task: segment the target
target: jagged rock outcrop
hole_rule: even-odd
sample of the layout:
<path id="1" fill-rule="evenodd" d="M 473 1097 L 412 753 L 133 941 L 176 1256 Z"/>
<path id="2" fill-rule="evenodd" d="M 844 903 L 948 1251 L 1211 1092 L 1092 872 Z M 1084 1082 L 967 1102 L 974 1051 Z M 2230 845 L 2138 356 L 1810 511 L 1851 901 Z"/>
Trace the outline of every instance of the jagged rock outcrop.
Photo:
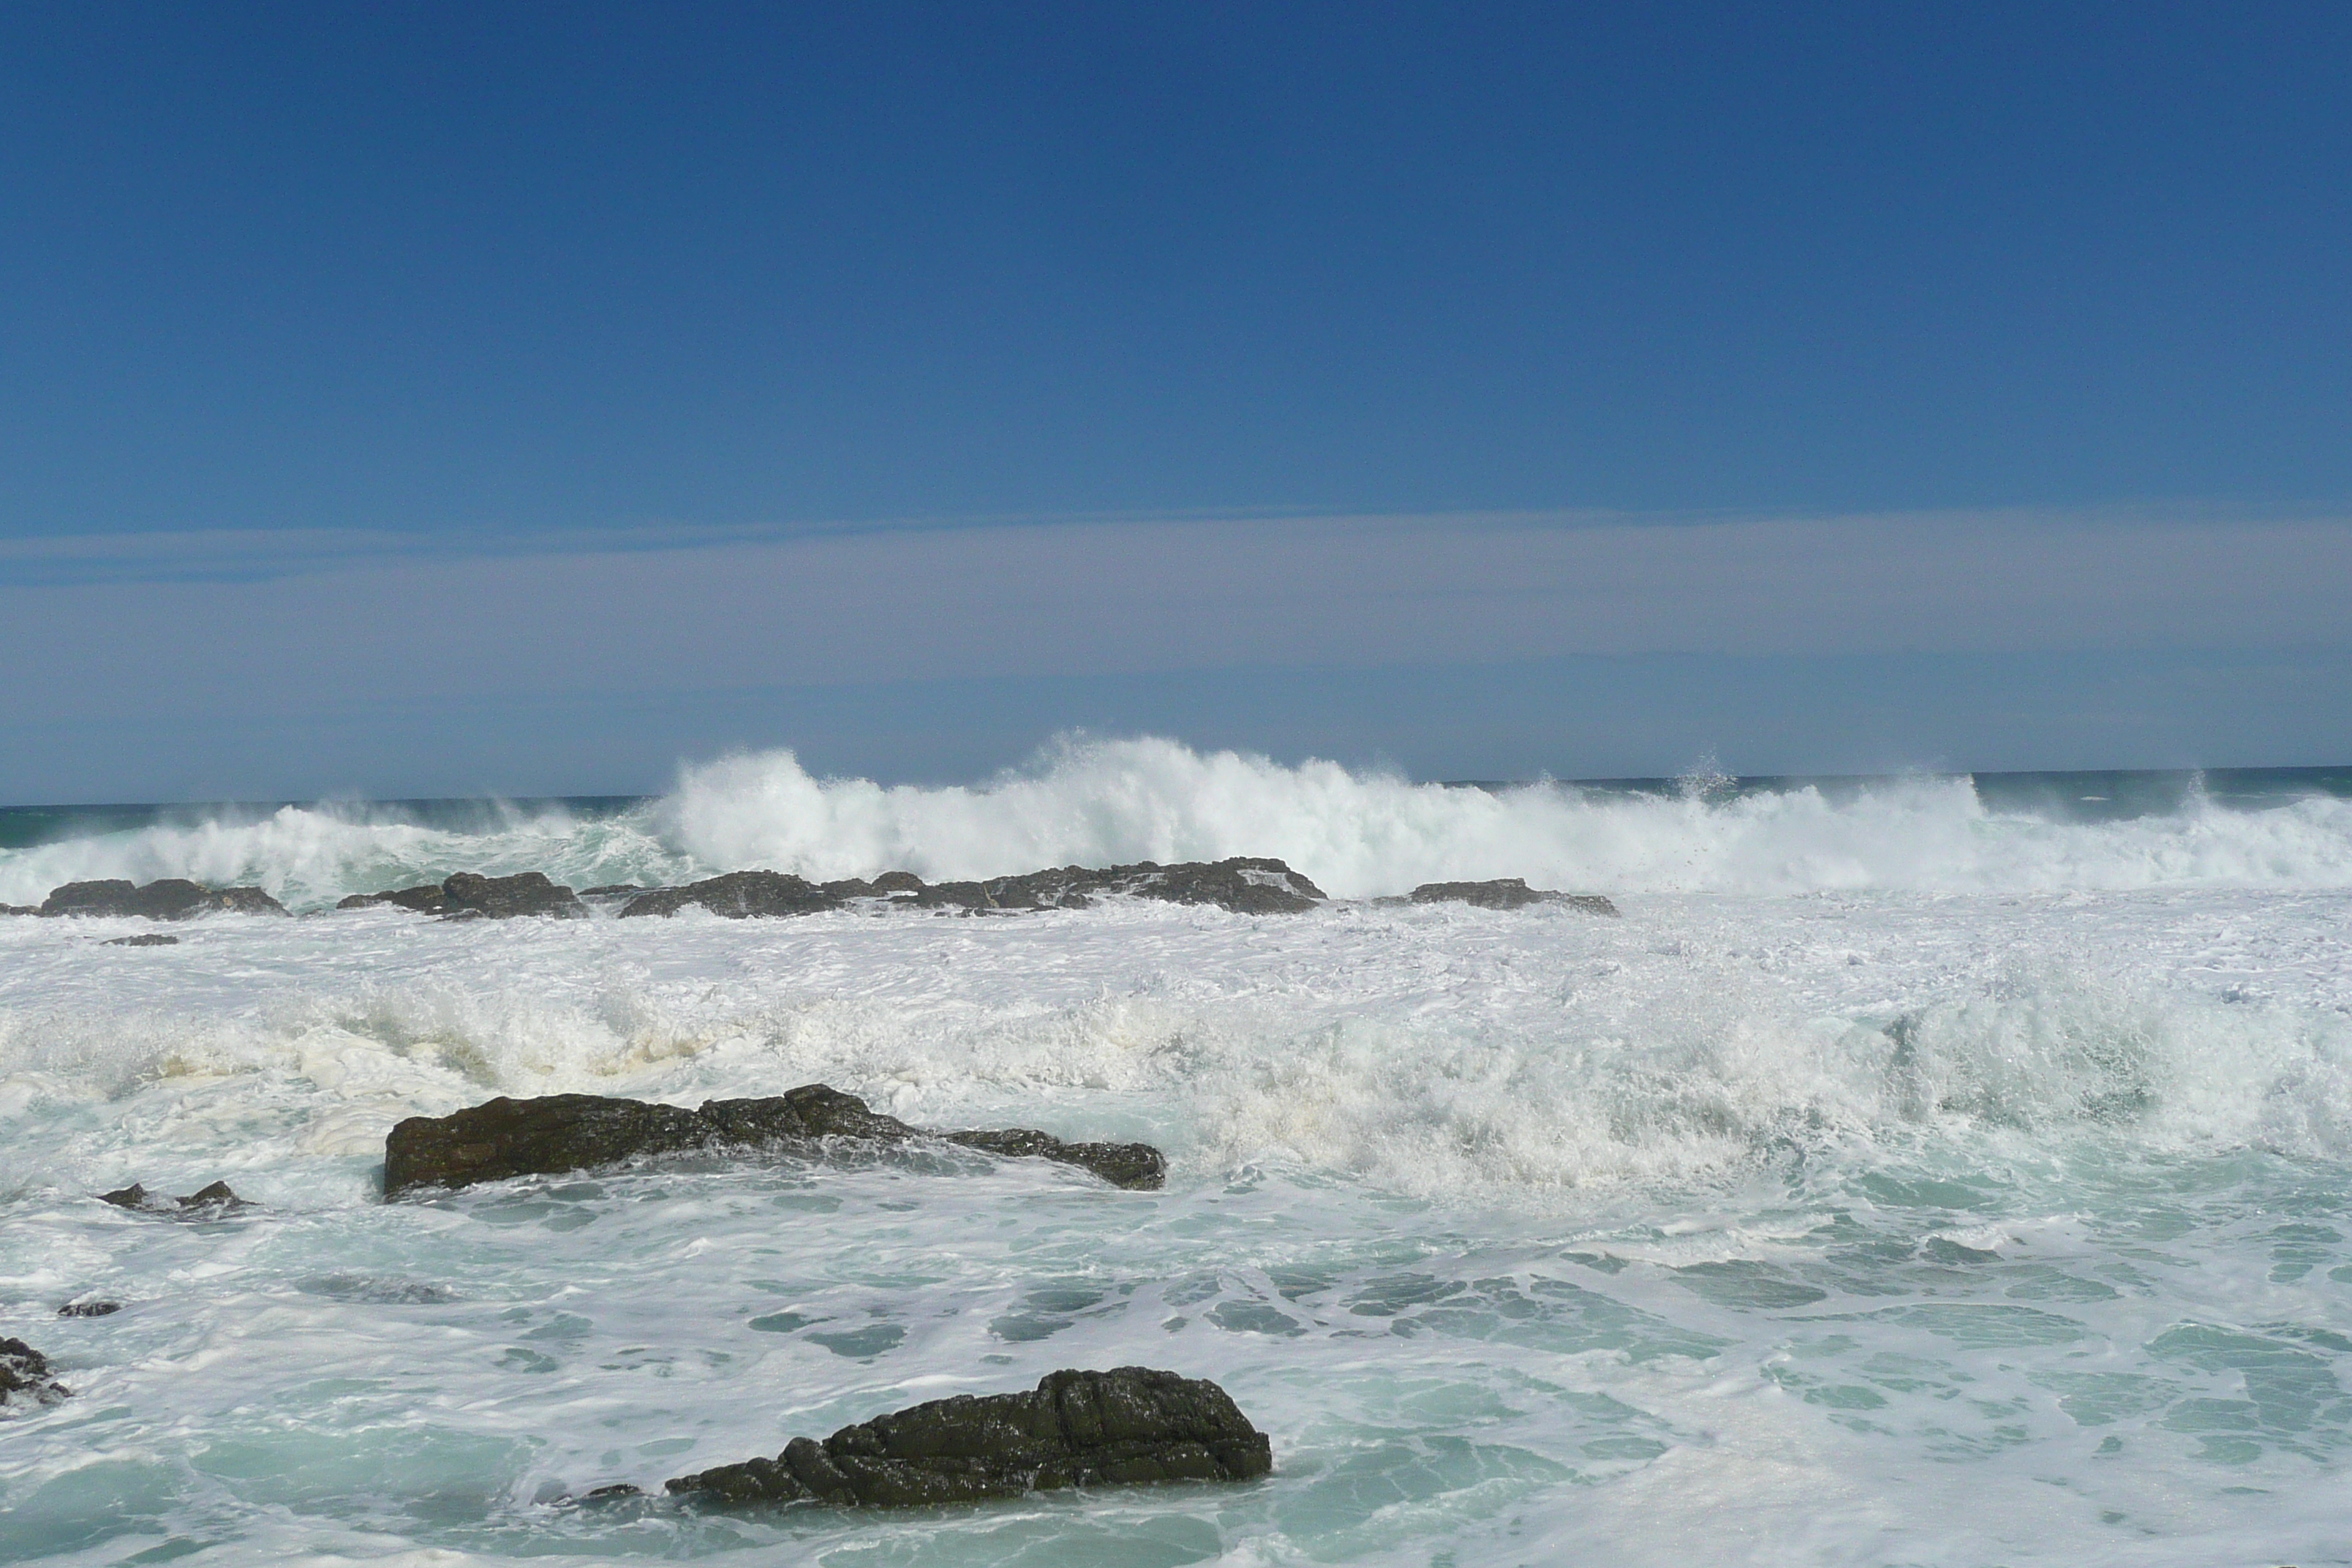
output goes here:
<path id="1" fill-rule="evenodd" d="M 1240 913 L 1300 912 L 1317 907 L 1327 897 L 1312 881 L 1276 858 L 1234 858 L 1212 863 L 1186 863 L 1164 866 L 1150 861 L 1096 869 L 1070 866 L 982 883 L 994 908 L 1082 908 L 1097 896 L 1118 895 L 1191 905 L 1209 904 Z"/>
<path id="2" fill-rule="evenodd" d="M 1455 901 L 1486 909 L 1511 910 L 1538 903 L 1562 903 L 1598 914 L 1615 917 L 1620 912 L 1610 900 L 1600 895 L 1574 894 L 1529 888 L 1522 878 L 1422 884 L 1408 896 L 1412 903 Z"/>
<path id="3" fill-rule="evenodd" d="M 656 889 L 634 900 L 620 911 L 623 916 L 671 915 L 692 904 L 730 918 L 797 915 L 842 908 L 851 900 L 879 898 L 917 908 L 953 908 L 974 911 L 1086 908 L 1100 896 L 1119 895 L 1187 904 L 1209 904 L 1244 913 L 1295 912 L 1316 907 L 1326 897 L 1313 882 L 1278 859 L 1238 858 L 1217 862 L 1162 866 L 1151 861 L 1095 869 L 1073 866 L 994 879 L 928 884 L 909 872 L 893 871 L 871 879 L 841 879 L 815 885 L 795 875 L 763 870 L 737 872 L 677 888 Z"/>
<path id="4" fill-rule="evenodd" d="M 142 886 L 121 879 L 67 883 L 52 890 L 37 911 L 46 917 L 140 917 L 160 920 L 180 920 L 208 913 L 288 914 L 283 906 L 259 887 L 237 887 L 215 889 L 182 879 L 163 879 Z"/>
<path id="5" fill-rule="evenodd" d="M 38 1405 L 51 1404 L 68 1396 L 71 1392 L 55 1378 L 46 1356 L 20 1340 L 0 1337 L 0 1405 L 13 1404 L 21 1400 Z"/>
<path id="6" fill-rule="evenodd" d="M 96 1318 L 112 1315 L 121 1310 L 121 1302 L 106 1300 L 87 1300 L 64 1303 L 58 1308 L 58 1315 L 66 1318 Z"/>
<path id="7" fill-rule="evenodd" d="M 496 879 L 468 872 L 456 873 L 443 881 L 442 889 L 454 915 L 474 914 L 493 919 L 541 916 L 561 919 L 587 919 L 588 911 L 569 887 L 554 883 L 541 872 L 530 871 Z"/>
<path id="8" fill-rule="evenodd" d="M 813 913 L 842 907 L 844 899 L 795 875 L 763 870 L 733 872 L 684 886 L 654 890 L 633 900 L 620 910 L 621 917 L 669 916 L 692 904 L 730 919 L 773 917 Z"/>
<path id="9" fill-rule="evenodd" d="M 453 919 L 506 919 L 530 916 L 567 919 L 587 918 L 590 912 L 569 886 L 556 884 L 541 872 L 530 871 L 496 879 L 471 872 L 456 873 L 437 885 L 424 885 L 371 894 L 350 895 L 338 902 L 337 909 L 349 910 L 383 904 Z"/>
<path id="10" fill-rule="evenodd" d="M 757 1458 L 670 1479 L 667 1491 L 709 1504 L 734 1505 L 806 1501 L 865 1507 L 934 1506 L 1016 1497 L 1033 1490 L 1171 1481 L 1248 1480 L 1271 1472 L 1270 1444 L 1217 1384 L 1148 1368 L 1126 1367 L 1107 1372 L 1064 1371 L 1048 1373 L 1032 1392 L 932 1401 L 842 1428 L 825 1439 L 794 1438 L 775 1459 Z"/>
<path id="11" fill-rule="evenodd" d="M 442 1118 L 413 1117 L 397 1123 L 387 1136 L 384 1183 L 387 1199 L 419 1186 L 456 1187 L 529 1174 L 549 1174 L 617 1163 L 630 1158 L 711 1149 L 771 1146 L 814 1150 L 832 1139 L 892 1146 L 933 1139 L 1005 1156 L 1037 1157 L 1081 1167 L 1122 1188 L 1157 1188 L 1164 1181 L 1165 1157 L 1147 1144 L 1072 1143 L 1030 1130 L 932 1132 L 875 1111 L 856 1097 L 816 1083 L 776 1097 L 709 1101 L 698 1109 L 606 1097 L 570 1094 L 517 1100 L 502 1097 Z"/>
<path id="12" fill-rule="evenodd" d="M 173 935 L 158 933 L 142 933 L 135 935 L 109 939 L 100 945 L 131 947 L 151 947 L 180 944 L 180 939 Z"/>
<path id="13" fill-rule="evenodd" d="M 117 1206 L 142 1212 L 159 1212 L 184 1216 L 206 1217 L 251 1206 L 232 1191 L 225 1181 L 216 1181 L 191 1194 L 174 1198 L 150 1193 L 137 1182 L 128 1187 L 99 1194 L 100 1201 Z"/>

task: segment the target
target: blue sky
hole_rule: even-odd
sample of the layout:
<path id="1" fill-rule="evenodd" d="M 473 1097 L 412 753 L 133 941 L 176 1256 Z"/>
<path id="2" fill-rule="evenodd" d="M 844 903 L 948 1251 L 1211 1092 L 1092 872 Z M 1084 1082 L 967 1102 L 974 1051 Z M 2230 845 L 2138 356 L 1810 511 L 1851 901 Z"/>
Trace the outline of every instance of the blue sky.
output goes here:
<path id="1" fill-rule="evenodd" d="M 2352 12 L 2338 6 L 356 6 L 16 5 L 0 14 L 0 645 L 1 799 L 642 789 L 713 749 L 793 743 L 815 765 L 894 776 L 971 777 L 1072 724 L 1395 764 L 1435 777 L 1674 771 L 1710 749 L 1739 770 L 2343 762 L 2352 748 L 2352 617 L 2326 592 L 2352 531 Z"/>

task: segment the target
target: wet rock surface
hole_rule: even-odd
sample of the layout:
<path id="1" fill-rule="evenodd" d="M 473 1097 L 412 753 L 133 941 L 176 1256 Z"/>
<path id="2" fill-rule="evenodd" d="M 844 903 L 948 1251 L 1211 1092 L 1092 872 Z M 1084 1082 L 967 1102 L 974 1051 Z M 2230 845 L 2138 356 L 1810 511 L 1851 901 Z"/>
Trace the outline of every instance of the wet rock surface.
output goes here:
<path id="1" fill-rule="evenodd" d="M 1042 1158 L 1087 1169 L 1113 1185 L 1130 1190 L 1158 1189 L 1165 1181 L 1165 1158 L 1158 1149 L 1144 1143 L 1067 1142 L 1032 1129 L 950 1131 L 939 1135 L 944 1142 L 1005 1158 Z"/>
<path id="2" fill-rule="evenodd" d="M 176 1197 L 149 1193 L 141 1184 L 99 1194 L 100 1201 L 116 1206 L 143 1212 L 155 1212 L 190 1217 L 208 1217 L 253 1206 L 236 1195 L 224 1181 L 216 1181 L 193 1194 Z"/>
<path id="3" fill-rule="evenodd" d="M 419 886 L 369 894 L 354 894 L 342 899 L 335 907 L 341 910 L 386 905 L 423 913 L 446 913 L 451 906 L 438 883 Z"/>
<path id="4" fill-rule="evenodd" d="M 859 1099 L 817 1083 L 776 1097 L 709 1101 L 698 1109 L 599 1096 L 570 1094 L 516 1100 L 504 1097 L 440 1118 L 413 1117 L 395 1124 L 386 1140 L 384 1187 L 387 1199 L 417 1187 L 455 1187 L 530 1174 L 551 1174 L 612 1164 L 640 1157 L 737 1147 L 778 1146 L 813 1151 L 832 1139 L 892 1146 L 932 1139 L 1009 1157 L 1037 1157 L 1084 1168 L 1121 1188 L 1157 1188 L 1164 1181 L 1165 1161 L 1160 1152 L 1146 1144 L 1070 1143 L 1033 1129 L 932 1132 L 872 1110 Z"/>
<path id="5" fill-rule="evenodd" d="M 258 887 L 208 888 L 187 879 L 164 879 L 139 886 L 126 879 L 105 879 L 68 883 L 53 889 L 37 912 L 45 917 L 136 917 L 158 920 L 181 920 L 209 913 L 288 914 L 283 906 Z"/>
<path id="6" fill-rule="evenodd" d="M 779 918 L 857 908 L 896 907 L 976 914 L 1083 909 L 1106 897 L 1127 897 L 1257 914 L 1302 912 L 1329 901 L 1314 881 L 1276 858 L 1244 858 L 1168 865 L 1147 861 L 1105 868 L 1069 866 L 993 879 L 929 883 L 908 870 L 814 883 L 798 875 L 770 870 L 740 870 L 672 888 L 615 882 L 574 892 L 536 872 L 495 879 L 462 872 L 440 883 L 346 897 L 335 907 L 346 910 L 385 904 L 450 919 L 506 918 L 527 914 L 581 919 L 590 912 L 583 899 L 617 909 L 618 917 L 671 916 L 693 907 L 730 919 Z M 1372 900 L 1381 904 L 1459 902 L 1484 909 L 1514 910 L 1538 904 L 1562 904 L 1608 917 L 1620 913 L 1607 897 L 1530 888 L 1522 878 L 1425 883 L 1402 897 Z M 124 889 L 126 884 L 75 884 Z"/>
<path id="7" fill-rule="evenodd" d="M 471 912 L 494 920 L 532 916 L 571 919 L 586 918 L 588 911 L 568 886 L 555 884 L 541 872 L 531 871 L 497 879 L 460 871 L 442 882 L 442 891 L 452 913 Z"/>
<path id="8" fill-rule="evenodd" d="M 554 883 L 544 873 L 530 871 L 497 879 L 468 872 L 455 873 L 441 883 L 345 897 L 335 907 L 347 910 L 385 905 L 456 919 L 507 919 L 529 916 L 564 919 L 586 919 L 590 911 L 570 887 Z"/>
<path id="9" fill-rule="evenodd" d="M 842 907 L 844 899 L 795 875 L 761 870 L 736 872 L 677 888 L 657 889 L 631 900 L 619 911 L 622 918 L 674 914 L 689 906 L 698 906 L 724 917 L 736 919 L 772 917 L 813 913 Z"/>
<path id="10" fill-rule="evenodd" d="M 1162 866 L 1151 861 L 1095 869 L 1073 866 L 989 879 L 928 883 L 908 871 L 890 871 L 872 879 L 850 879 L 815 884 L 797 876 L 764 870 L 737 872 L 685 886 L 656 889 L 630 901 L 621 911 L 623 916 L 669 915 L 694 905 L 731 919 L 815 913 L 845 907 L 853 900 L 883 899 L 893 904 L 976 912 L 1087 908 L 1099 896 L 1120 895 L 1185 904 L 1208 904 L 1242 913 L 1297 912 L 1317 907 L 1326 897 L 1313 882 L 1278 859 L 1238 858 L 1218 862 Z"/>
<path id="11" fill-rule="evenodd" d="M 70 1391 L 56 1379 L 46 1357 L 25 1342 L 12 1338 L 0 1338 L 0 1404 L 16 1404 L 21 1401 L 39 1405 L 51 1404 L 68 1396 Z"/>
<path id="12" fill-rule="evenodd" d="M 1415 888 L 1408 898 L 1412 903 L 1460 902 L 1485 909 L 1513 910 L 1540 903 L 1561 903 L 1601 915 L 1615 916 L 1620 913 L 1611 900 L 1600 895 L 1573 894 L 1529 888 L 1523 879 L 1513 878 L 1475 881 L 1428 883 Z"/>
<path id="13" fill-rule="evenodd" d="M 878 1508 L 965 1503 L 1062 1488 L 1256 1479 L 1271 1472 L 1270 1444 L 1216 1384 L 1145 1368 L 1127 1367 L 1106 1372 L 1065 1371 L 1050 1373 L 1031 1392 L 933 1401 L 842 1428 L 825 1439 L 794 1438 L 776 1458 L 756 1458 L 670 1479 L 667 1492 L 721 1506 L 804 1501 Z"/>
<path id="14" fill-rule="evenodd" d="M 68 1302 L 58 1307 L 58 1316 L 67 1318 L 96 1318 L 112 1315 L 121 1310 L 121 1302 L 103 1300 L 91 1300 Z"/>
<path id="15" fill-rule="evenodd" d="M 146 947 L 178 945 L 181 939 L 172 935 L 157 933 L 143 933 L 137 935 L 110 939 L 100 944 L 105 946 Z"/>

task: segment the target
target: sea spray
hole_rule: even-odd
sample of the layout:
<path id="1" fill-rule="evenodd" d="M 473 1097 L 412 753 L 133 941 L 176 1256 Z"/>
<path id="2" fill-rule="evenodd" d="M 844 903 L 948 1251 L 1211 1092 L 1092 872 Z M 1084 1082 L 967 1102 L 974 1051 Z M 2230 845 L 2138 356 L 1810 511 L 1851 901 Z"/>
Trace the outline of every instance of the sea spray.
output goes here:
<path id="1" fill-rule="evenodd" d="M 104 877 L 184 877 L 216 885 L 255 882 L 298 910 L 466 870 L 495 875 L 538 869 L 569 885 L 668 882 L 754 868 L 828 879 L 907 869 L 931 879 L 995 877 L 1055 867 L 1277 856 L 1341 899 L 1399 894 L 1423 882 L 1518 876 L 1536 885 L 1604 893 L 2062 892 L 2178 887 L 2330 889 L 2352 886 L 2352 801 L 2315 791 L 2249 806 L 2224 804 L 2191 788 L 2163 808 L 2125 817 L 2078 815 L 2058 798 L 1992 808 L 1968 777 L 1892 778 L 1849 785 L 1628 792 L 1543 782 L 1500 788 L 1445 787 L 1314 761 L 1292 766 L 1234 752 L 1202 752 L 1166 740 L 1058 742 L 1026 766 L 977 785 L 929 787 L 814 776 L 787 751 L 743 754 L 686 768 L 669 795 L 614 810 L 515 809 L 456 827 L 390 808 L 287 806 L 268 813 L 178 819 L 0 852 L 0 902 L 35 903 L 62 881 Z"/>

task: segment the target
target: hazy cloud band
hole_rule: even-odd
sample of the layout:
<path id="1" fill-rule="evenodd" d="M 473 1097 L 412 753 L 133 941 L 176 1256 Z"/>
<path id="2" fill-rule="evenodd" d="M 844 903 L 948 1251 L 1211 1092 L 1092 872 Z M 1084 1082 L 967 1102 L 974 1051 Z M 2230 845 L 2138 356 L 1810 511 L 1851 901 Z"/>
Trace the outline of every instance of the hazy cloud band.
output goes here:
<path id="1" fill-rule="evenodd" d="M 778 538 L 416 557 L 364 552 L 272 562 L 261 540 L 236 538 L 236 577 L 53 582 L 0 586 L 0 655 L 11 673 L 0 708 L 12 718 L 419 700 L 441 695 L 612 692 L 1074 673 L 1135 673 L 1269 665 L 1344 668 L 1671 652 L 1784 655 L 2347 645 L 2351 641 L 2352 524 L 2344 521 L 2180 522 L 2015 515 L 1927 515 L 1659 523 L 1505 518 L 1301 518 L 998 525 Z M 171 547 L 175 570 L 204 562 L 203 547 L 187 538 Z"/>

